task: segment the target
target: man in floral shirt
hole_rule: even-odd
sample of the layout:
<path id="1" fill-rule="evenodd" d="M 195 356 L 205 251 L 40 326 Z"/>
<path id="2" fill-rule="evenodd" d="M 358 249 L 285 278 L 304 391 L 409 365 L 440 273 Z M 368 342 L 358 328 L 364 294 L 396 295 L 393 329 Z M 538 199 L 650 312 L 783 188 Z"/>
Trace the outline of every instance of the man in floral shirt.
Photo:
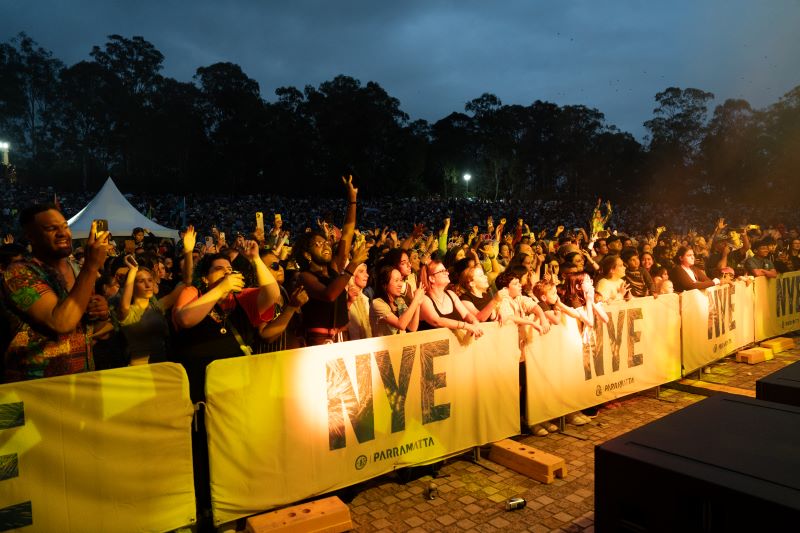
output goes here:
<path id="1" fill-rule="evenodd" d="M 92 334 L 101 327 L 98 320 L 108 319 L 108 304 L 102 296 L 93 295 L 94 284 L 106 258 L 109 236 L 107 231 L 97 232 L 93 222 L 82 269 L 70 261 L 72 250 L 72 236 L 66 221 L 60 211 L 52 204 L 38 204 L 23 210 L 20 215 L 20 223 L 32 246 L 32 257 L 26 260 L 12 263 L 3 275 L 3 294 L 5 305 L 14 317 L 14 330 L 5 353 L 4 381 L 9 382 L 82 372 L 94 369 L 91 353 Z"/>

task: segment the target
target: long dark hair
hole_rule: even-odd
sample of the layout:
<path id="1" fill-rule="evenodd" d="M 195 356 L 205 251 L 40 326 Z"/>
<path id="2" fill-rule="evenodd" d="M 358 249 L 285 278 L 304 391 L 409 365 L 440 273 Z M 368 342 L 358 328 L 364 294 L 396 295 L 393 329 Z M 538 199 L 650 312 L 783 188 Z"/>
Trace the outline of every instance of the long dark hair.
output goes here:
<path id="1" fill-rule="evenodd" d="M 588 273 L 582 272 L 569 272 L 565 274 L 564 292 L 564 301 L 573 308 L 577 308 L 585 306 L 587 302 L 585 293 L 583 289 L 584 276 L 588 276 Z"/>
<path id="2" fill-rule="evenodd" d="M 391 306 L 392 305 L 391 298 L 386 290 L 386 286 L 390 283 L 392 272 L 399 269 L 390 264 L 386 264 L 379 268 L 376 276 L 375 287 L 375 298 L 379 298 Z"/>
<path id="3" fill-rule="evenodd" d="M 611 273 L 615 267 L 617 259 L 619 259 L 619 256 L 615 254 L 609 254 L 602 259 L 600 266 L 601 274 L 603 278 L 608 278 Z"/>
<path id="4" fill-rule="evenodd" d="M 690 246 L 680 246 L 677 251 L 676 255 L 674 256 L 673 261 L 676 265 L 680 265 L 681 263 L 681 258 L 689 251 L 694 249 Z"/>

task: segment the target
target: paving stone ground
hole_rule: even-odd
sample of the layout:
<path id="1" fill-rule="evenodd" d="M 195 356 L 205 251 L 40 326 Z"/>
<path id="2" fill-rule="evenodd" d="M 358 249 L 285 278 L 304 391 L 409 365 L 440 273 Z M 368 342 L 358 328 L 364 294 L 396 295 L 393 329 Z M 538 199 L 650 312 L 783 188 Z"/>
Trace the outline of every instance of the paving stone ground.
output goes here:
<path id="1" fill-rule="evenodd" d="M 580 427 L 566 426 L 567 432 L 583 436 L 586 441 L 559 432 L 544 437 L 518 436 L 513 439 L 564 458 L 569 474 L 547 486 L 483 458 L 480 465 L 472 462 L 469 454 L 445 461 L 434 480 L 430 474 L 404 483 L 397 474 L 389 474 L 356 486 L 357 495 L 349 503 L 353 522 L 358 532 L 492 532 L 521 531 L 544 532 L 550 531 L 589 532 L 594 530 L 594 446 L 702 400 L 705 396 L 664 386 L 660 388 L 659 399 L 653 390 L 629 396 L 606 405 L 591 423 Z M 755 392 L 755 381 L 800 359 L 800 348 L 777 354 L 773 360 L 753 365 L 739 363 L 731 356 L 714 363 L 709 374 L 696 374 L 688 377 Z M 510 497 L 523 497 L 527 502 L 526 508 L 506 512 L 504 502 Z M 439 495 L 431 501 L 425 497 L 430 482 L 435 483 Z M 488 454 L 488 448 L 483 448 L 482 455 Z"/>

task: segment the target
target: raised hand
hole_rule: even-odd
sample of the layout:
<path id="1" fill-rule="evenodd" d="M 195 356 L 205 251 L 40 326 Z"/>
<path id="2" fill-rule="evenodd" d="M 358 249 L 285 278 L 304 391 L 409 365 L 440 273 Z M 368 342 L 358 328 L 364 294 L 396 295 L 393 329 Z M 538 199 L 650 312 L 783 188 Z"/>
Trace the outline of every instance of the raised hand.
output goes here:
<path id="1" fill-rule="evenodd" d="M 618 286 L 618 291 L 621 297 L 625 297 L 628 292 L 630 288 L 629 284 L 625 281 L 624 281 Z"/>
<path id="2" fill-rule="evenodd" d="M 424 287 L 420 286 L 415 290 L 413 297 L 413 302 L 421 303 L 426 295 L 426 291 Z"/>
<path id="3" fill-rule="evenodd" d="M 244 244 L 243 255 L 250 261 L 256 260 L 259 256 L 259 245 L 257 241 L 253 240 L 246 240 Z"/>
<path id="4" fill-rule="evenodd" d="M 368 251 L 365 242 L 361 242 L 353 249 L 353 256 L 351 260 L 351 263 L 358 265 L 365 262 L 368 256 Z"/>
<path id="5" fill-rule="evenodd" d="M 184 252 L 190 252 L 195 248 L 197 234 L 193 225 L 188 225 L 184 234 L 183 240 Z"/>
<path id="6" fill-rule="evenodd" d="M 132 254 L 129 254 L 124 257 L 124 264 L 131 270 L 138 270 L 138 264 L 135 258 Z"/>
<path id="7" fill-rule="evenodd" d="M 349 175 L 346 179 L 343 175 L 342 180 L 346 188 L 348 200 L 351 202 L 355 202 L 357 197 L 358 189 L 354 186 L 352 181 L 353 179 L 352 175 Z"/>
<path id="8" fill-rule="evenodd" d="M 226 275 L 220 282 L 218 286 L 223 292 L 226 295 L 231 292 L 241 292 L 245 285 L 244 279 L 242 274 L 238 272 L 233 272 Z"/>
<path id="9" fill-rule="evenodd" d="M 84 265 L 100 270 L 103 266 L 108 253 L 110 233 L 107 231 L 97 231 L 96 226 L 96 222 L 92 220 L 91 228 L 85 252 L 85 256 Z"/>

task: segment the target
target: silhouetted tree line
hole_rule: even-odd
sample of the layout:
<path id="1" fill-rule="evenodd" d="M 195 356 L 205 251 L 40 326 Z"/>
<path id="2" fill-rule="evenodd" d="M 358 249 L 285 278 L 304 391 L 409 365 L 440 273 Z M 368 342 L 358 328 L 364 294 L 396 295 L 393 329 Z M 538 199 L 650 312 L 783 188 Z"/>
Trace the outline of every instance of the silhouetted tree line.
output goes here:
<path id="1" fill-rule="evenodd" d="M 344 74 L 316 86 L 276 88 L 274 102 L 263 99 L 258 84 L 236 64 L 224 62 L 198 68 L 190 84 L 161 75 L 165 56 L 144 38 L 110 35 L 104 46 L 93 46 L 88 59 L 68 67 L 23 32 L 0 46 L 0 137 L 10 142 L 19 180 L 32 184 L 56 184 L 65 189 L 96 189 L 110 174 L 124 191 L 263 191 L 287 196 L 339 194 L 339 184 L 334 177 L 348 173 L 356 175 L 363 194 L 404 196 L 434 194 L 465 195 L 464 171 L 473 174 L 468 193 L 493 199 L 565 197 L 717 202 L 746 195 L 767 202 L 797 202 L 800 161 L 800 85 L 766 109 L 753 109 L 746 100 L 726 100 L 709 114 L 708 105 L 715 95 L 698 89 L 670 87 L 657 94 L 653 118 L 644 123 L 648 133 L 645 145 L 607 122 L 599 110 L 580 105 L 561 106 L 538 100 L 527 106 L 504 104 L 489 92 L 467 103 L 463 112 L 455 112 L 432 124 L 422 120 L 413 121 L 376 81 L 365 84 Z"/>

